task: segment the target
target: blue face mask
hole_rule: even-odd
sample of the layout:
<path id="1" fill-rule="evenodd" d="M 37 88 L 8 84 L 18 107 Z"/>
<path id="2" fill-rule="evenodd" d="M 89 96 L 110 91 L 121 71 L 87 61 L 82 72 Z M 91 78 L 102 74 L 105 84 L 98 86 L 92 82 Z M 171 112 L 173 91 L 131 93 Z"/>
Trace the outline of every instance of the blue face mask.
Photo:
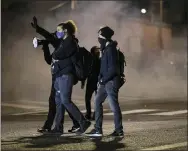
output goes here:
<path id="1" fill-rule="evenodd" d="M 58 32 L 57 30 L 56 35 L 58 38 L 59 39 L 63 38 L 65 34 L 63 33 L 65 32 Z"/>

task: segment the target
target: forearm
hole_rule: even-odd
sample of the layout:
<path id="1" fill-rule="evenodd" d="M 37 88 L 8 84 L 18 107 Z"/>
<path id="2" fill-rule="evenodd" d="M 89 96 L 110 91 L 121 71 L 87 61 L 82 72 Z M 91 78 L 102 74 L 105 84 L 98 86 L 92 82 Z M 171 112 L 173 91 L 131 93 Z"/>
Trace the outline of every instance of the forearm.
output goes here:
<path id="1" fill-rule="evenodd" d="M 57 41 L 53 34 L 52 34 L 43 28 L 39 26 L 36 27 L 36 32 L 41 35 L 52 44 L 53 47 L 56 47 L 57 46 L 56 41 Z"/>
<path id="2" fill-rule="evenodd" d="M 49 40 L 53 39 L 54 37 L 52 34 L 43 28 L 39 26 L 37 26 L 36 31 L 37 33 L 41 35 L 45 38 Z"/>

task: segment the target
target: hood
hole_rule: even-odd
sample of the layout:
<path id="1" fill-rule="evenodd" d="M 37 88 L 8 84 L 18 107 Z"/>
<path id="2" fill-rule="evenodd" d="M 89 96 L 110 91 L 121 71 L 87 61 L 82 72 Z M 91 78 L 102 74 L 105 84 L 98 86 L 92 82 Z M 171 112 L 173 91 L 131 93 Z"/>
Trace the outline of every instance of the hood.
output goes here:
<path id="1" fill-rule="evenodd" d="M 109 47 L 117 47 L 118 43 L 117 41 L 112 41 L 107 45 L 107 47 L 111 46 Z"/>

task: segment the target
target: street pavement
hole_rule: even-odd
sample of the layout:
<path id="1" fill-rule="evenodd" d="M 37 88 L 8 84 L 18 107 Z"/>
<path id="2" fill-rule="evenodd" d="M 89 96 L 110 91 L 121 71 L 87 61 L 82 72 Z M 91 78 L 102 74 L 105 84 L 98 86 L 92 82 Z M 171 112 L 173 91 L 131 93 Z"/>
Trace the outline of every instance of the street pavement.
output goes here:
<path id="1" fill-rule="evenodd" d="M 72 123 L 67 115 L 66 115 L 64 127 L 65 134 L 61 136 L 41 135 L 35 131 L 41 126 L 46 118 L 47 110 L 41 109 L 19 111 L 15 109 L 16 113 L 12 112 L 8 114 L 3 114 L 2 118 L 1 139 L 2 139 L 1 146 L 2 150 L 16 150 L 14 149 L 21 150 L 105 150 L 154 150 L 187 150 L 187 101 L 171 100 L 166 101 L 152 100 L 137 100 L 127 102 L 122 99 L 120 102 L 121 110 L 122 110 L 125 138 L 121 140 L 109 137 L 107 136 L 114 130 L 113 115 L 106 100 L 104 107 L 104 120 L 103 127 L 104 137 L 100 140 L 92 140 L 85 136 L 77 136 L 74 134 L 67 133 L 67 131 L 72 125 Z M 80 110 L 84 113 L 85 108 L 83 103 L 77 103 Z M 87 132 L 93 128 L 94 122 L 93 120 L 92 125 Z M 7 107 L 9 105 L 2 105 L 2 109 Z"/>

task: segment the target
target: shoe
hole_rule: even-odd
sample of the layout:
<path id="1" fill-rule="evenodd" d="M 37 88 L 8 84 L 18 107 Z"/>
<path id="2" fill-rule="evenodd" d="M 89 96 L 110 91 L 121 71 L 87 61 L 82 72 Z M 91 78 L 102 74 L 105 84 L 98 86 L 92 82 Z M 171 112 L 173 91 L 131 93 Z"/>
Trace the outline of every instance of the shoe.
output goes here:
<path id="1" fill-rule="evenodd" d="M 76 133 L 80 128 L 81 127 L 77 127 L 73 126 L 70 130 L 67 131 L 71 133 Z"/>
<path id="2" fill-rule="evenodd" d="M 87 120 L 81 125 L 80 129 L 75 133 L 79 135 L 83 133 L 90 127 L 91 123 L 91 122 Z"/>
<path id="3" fill-rule="evenodd" d="M 109 135 L 109 136 L 116 137 L 124 137 L 124 132 L 123 131 L 119 132 L 114 131 L 114 132 Z"/>
<path id="4" fill-rule="evenodd" d="M 87 120 L 91 120 L 91 115 L 86 113 L 85 116 L 85 117 Z"/>
<path id="5" fill-rule="evenodd" d="M 47 129 L 42 127 L 42 128 L 37 129 L 37 132 L 42 133 L 48 132 L 52 130 L 51 129 Z"/>
<path id="6" fill-rule="evenodd" d="M 59 135 L 63 134 L 63 130 L 54 129 L 48 132 L 51 134 L 59 134 Z"/>
<path id="7" fill-rule="evenodd" d="M 91 132 L 85 134 L 88 136 L 95 137 L 102 137 L 103 133 L 102 135 L 102 131 L 99 131 L 95 129 L 91 130 Z"/>

